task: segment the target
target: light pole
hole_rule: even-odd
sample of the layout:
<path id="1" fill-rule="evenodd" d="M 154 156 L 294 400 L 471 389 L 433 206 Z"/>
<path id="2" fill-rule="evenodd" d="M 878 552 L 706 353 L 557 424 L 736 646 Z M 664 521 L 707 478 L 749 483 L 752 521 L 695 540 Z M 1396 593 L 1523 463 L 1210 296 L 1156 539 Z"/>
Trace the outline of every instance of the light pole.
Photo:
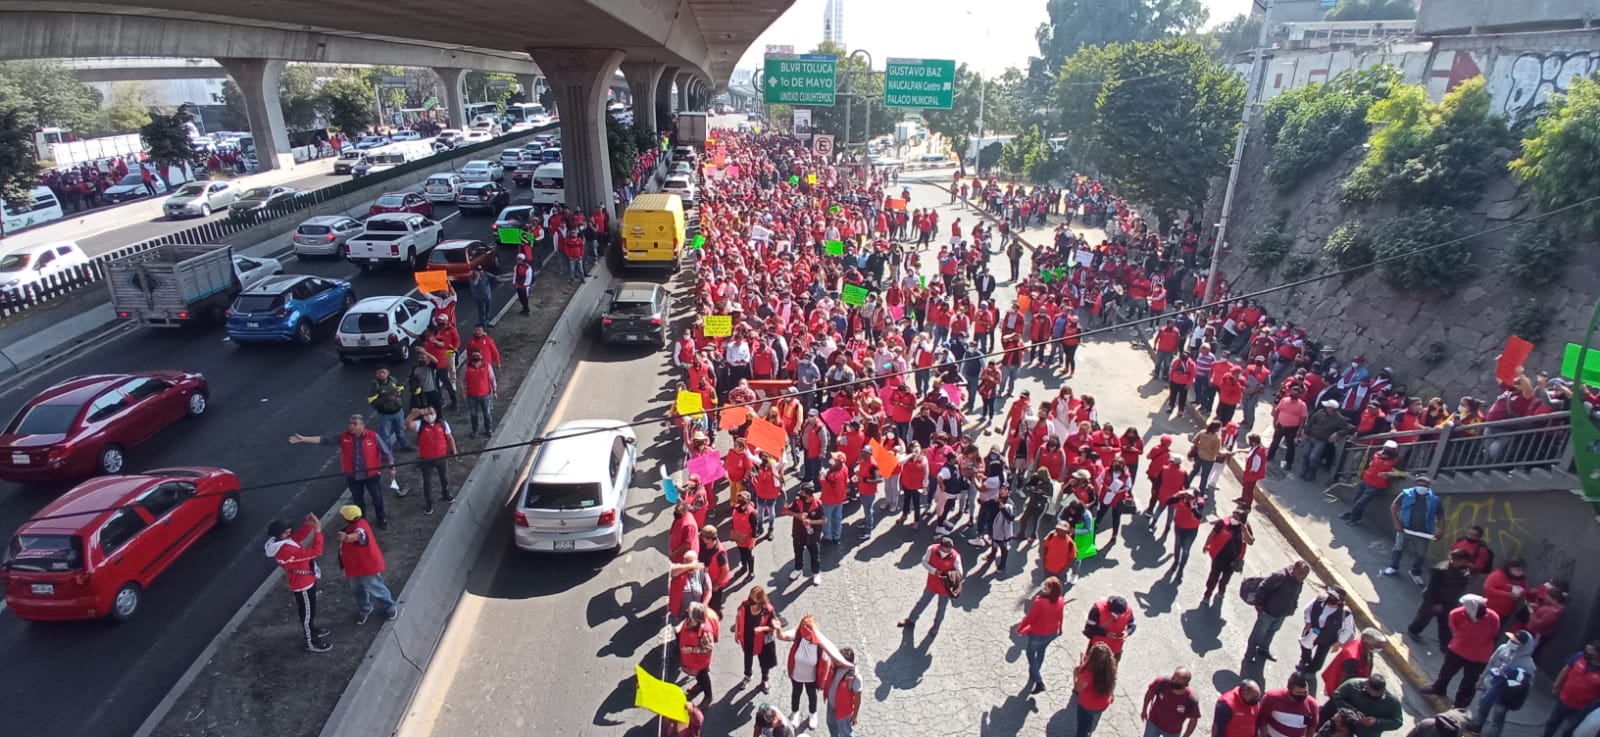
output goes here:
<path id="1" fill-rule="evenodd" d="M 979 93 L 979 104 L 977 122 L 977 138 L 974 144 L 974 170 L 977 171 L 983 147 L 984 129 L 984 115 L 987 78 L 984 66 L 980 62 L 977 66 L 977 72 L 980 78 Z M 984 46 L 986 49 L 989 45 L 990 26 L 985 18 L 982 22 L 985 41 Z M 979 20 L 979 16 L 971 10 L 964 10 L 964 14 L 972 17 L 975 21 Z M 957 152 L 959 161 L 962 152 Z"/>
<path id="2" fill-rule="evenodd" d="M 1275 0 L 1254 0 L 1255 4 L 1263 9 L 1262 24 L 1257 46 L 1254 50 L 1244 106 L 1217 229 L 1215 242 L 1212 247 L 1206 282 L 1206 288 L 1201 300 L 1202 304 L 1211 302 L 1218 294 L 1216 279 L 1220 257 L 1231 215 L 1231 209 L 1244 153 L 1249 127 L 1257 101 L 1264 71 L 1264 53 L 1270 34 L 1269 19 Z"/>
<path id="3" fill-rule="evenodd" d="M 846 114 L 843 147 L 848 151 L 851 145 L 851 126 L 853 118 L 853 109 L 852 105 L 855 94 L 853 90 L 856 73 L 852 71 L 845 72 L 846 80 L 846 86 L 850 88 L 846 93 Z M 870 77 L 874 73 L 872 68 L 873 62 L 870 53 L 859 49 L 847 54 L 846 61 L 860 55 L 865 56 L 867 65 L 865 74 Z M 871 102 L 869 99 L 866 103 L 866 137 L 870 139 Z"/>

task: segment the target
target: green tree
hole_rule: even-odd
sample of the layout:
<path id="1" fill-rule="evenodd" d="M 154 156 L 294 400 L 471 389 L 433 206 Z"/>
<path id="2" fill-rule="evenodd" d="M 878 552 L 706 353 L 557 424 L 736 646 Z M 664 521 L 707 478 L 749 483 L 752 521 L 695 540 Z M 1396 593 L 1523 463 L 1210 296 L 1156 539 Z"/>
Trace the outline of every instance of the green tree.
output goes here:
<path id="1" fill-rule="evenodd" d="M 1072 161 L 1094 166 L 1098 160 L 1095 135 L 1098 99 L 1106 83 L 1113 74 L 1112 60 L 1115 53 L 1121 52 L 1119 44 L 1107 47 L 1095 46 L 1082 48 L 1062 65 L 1054 80 L 1054 108 L 1057 112 L 1059 129 L 1067 138 L 1065 155 Z"/>
<path id="2" fill-rule="evenodd" d="M 101 97 L 95 89 L 77 80 L 72 71 L 52 60 L 0 61 L 0 110 L 18 110 L 20 122 L 39 128 L 57 127 L 74 131 L 90 131 L 99 116 Z"/>
<path id="3" fill-rule="evenodd" d="M 617 121 L 613 116 L 607 115 L 605 118 L 610 167 L 614 186 L 619 186 L 629 178 L 637 161 L 638 152 L 631 128 Z"/>
<path id="4" fill-rule="evenodd" d="M 903 116 L 899 109 L 888 109 L 883 106 L 883 79 L 880 73 L 869 73 L 866 60 L 860 57 L 848 57 L 845 48 L 829 42 L 823 42 L 809 53 L 834 55 L 838 57 L 837 91 L 841 92 L 834 106 L 812 108 L 812 123 L 814 133 L 836 135 L 836 147 L 843 148 L 846 144 L 844 135 L 847 110 L 850 118 L 851 136 L 859 141 L 870 137 L 892 133 L 894 126 Z M 856 96 L 847 104 L 844 94 L 847 90 Z M 865 130 L 870 109 L 871 131 Z"/>
<path id="5" fill-rule="evenodd" d="M 375 98 L 372 88 L 363 81 L 354 77 L 343 77 L 326 81 L 321 85 L 319 107 L 326 111 L 327 119 L 331 127 L 348 135 L 354 135 L 372 128 L 375 121 Z"/>
<path id="6" fill-rule="evenodd" d="M 1459 85 L 1438 103 L 1429 102 L 1423 85 L 1396 84 L 1388 97 L 1371 104 L 1366 120 L 1374 127 L 1367 156 L 1343 183 L 1342 198 L 1347 202 L 1392 201 L 1404 207 L 1417 206 L 1460 207 L 1476 202 L 1493 170 L 1501 164 L 1494 150 L 1512 143 L 1503 119 L 1490 114 L 1490 98 L 1482 76 Z"/>
<path id="7" fill-rule="evenodd" d="M 385 77 L 405 77 L 405 70 L 397 66 L 381 65 L 368 68 L 362 74 L 362 79 L 368 86 L 376 89 L 376 98 L 382 102 L 382 106 L 385 111 L 394 111 L 405 107 L 408 99 L 408 89 L 384 88 L 381 83 Z M 451 121 L 456 124 L 460 121 Z"/>
<path id="8" fill-rule="evenodd" d="M 1380 66 L 1341 73 L 1327 84 L 1311 84 L 1289 90 L 1270 101 L 1264 116 L 1264 136 L 1271 149 L 1268 178 L 1279 187 L 1292 187 L 1306 176 L 1325 167 L 1354 146 L 1364 141 L 1368 134 L 1367 114 L 1371 104 L 1386 97 L 1401 79 L 1401 72 L 1394 67 Z"/>
<path id="9" fill-rule="evenodd" d="M 922 116 L 928 129 L 947 139 L 958 155 L 964 156 L 970 139 L 976 133 L 980 94 L 984 81 L 980 75 L 963 62 L 956 69 L 953 105 L 950 110 L 925 110 Z"/>
<path id="10" fill-rule="evenodd" d="M 1204 25 L 1209 13 L 1199 0 L 1047 0 L 1048 21 L 1040 26 L 1036 33 L 1044 74 L 1051 75 L 1071 56 L 1086 46 L 1153 40 L 1189 33 Z"/>
<path id="11" fill-rule="evenodd" d="M 989 81 L 984 97 L 983 123 L 986 133 L 1014 134 L 1022 132 L 1029 124 L 1031 101 L 1026 96 L 1026 78 L 1020 69 L 1013 67 L 1006 69 L 1002 74 Z"/>
<path id="12" fill-rule="evenodd" d="M 1337 4 L 1325 14 L 1324 21 L 1371 21 L 1412 19 L 1416 17 L 1416 0 L 1340 0 Z"/>
<path id="13" fill-rule="evenodd" d="M 227 79 L 222 84 L 223 109 L 221 113 L 221 124 L 226 130 L 237 131 L 245 131 L 250 129 L 246 105 L 242 92 L 236 83 L 231 79 Z"/>
<path id="14" fill-rule="evenodd" d="M 1244 82 L 1236 73 L 1211 59 L 1200 44 L 1187 39 L 1124 44 L 1108 50 L 1108 77 L 1097 99 L 1094 132 L 1097 163 L 1116 189 L 1134 202 L 1148 204 L 1165 224 L 1178 210 L 1199 211 L 1211 178 L 1225 173 L 1237 130 L 1237 119 L 1245 98 Z"/>
<path id="15" fill-rule="evenodd" d="M 1600 160 L 1600 138 L 1595 135 L 1600 129 L 1600 74 L 1571 80 L 1566 94 L 1550 94 L 1547 112 L 1535 121 L 1532 136 L 1522 141 L 1522 156 L 1510 163 L 1510 170 L 1529 185 L 1535 201 L 1547 212 L 1571 206 L 1600 196 L 1600 176 L 1596 175 L 1596 162 Z M 1600 229 L 1600 203 L 1591 201 L 1574 210 L 1569 218 L 1591 232 Z"/>
<path id="16" fill-rule="evenodd" d="M 32 201 L 30 190 L 38 184 L 41 167 L 37 162 L 34 151 L 34 137 L 37 127 L 23 120 L 23 112 L 16 109 L 0 109 L 0 199 L 21 206 L 31 205 Z"/>
<path id="17" fill-rule="evenodd" d="M 503 108 L 514 93 L 513 88 L 517 83 L 515 75 L 506 73 L 484 72 L 469 69 L 464 76 L 464 93 L 469 102 L 493 102 Z M 507 85 L 498 87 L 490 83 L 503 81 Z"/>
<path id="18" fill-rule="evenodd" d="M 141 82 L 120 82 L 112 85 L 110 96 L 101 112 L 97 133 L 103 135 L 124 134 L 138 131 L 150 121 L 151 106 L 147 102 L 146 90 Z"/>
<path id="19" fill-rule="evenodd" d="M 179 165 L 197 161 L 197 156 L 184 124 L 184 118 L 179 115 L 164 115 L 152 113 L 149 122 L 141 128 L 139 132 L 149 160 L 162 167 Z"/>
<path id="20" fill-rule="evenodd" d="M 1230 60 L 1239 55 L 1253 50 L 1259 42 L 1262 22 L 1262 15 L 1253 14 L 1239 14 L 1210 31 L 1199 36 L 1200 40 L 1204 43 L 1214 56 L 1220 60 Z"/>
<path id="21" fill-rule="evenodd" d="M 308 130 L 316 125 L 320 112 L 320 98 L 315 70 L 308 66 L 288 66 L 280 76 L 280 101 L 284 123 L 291 130 Z"/>

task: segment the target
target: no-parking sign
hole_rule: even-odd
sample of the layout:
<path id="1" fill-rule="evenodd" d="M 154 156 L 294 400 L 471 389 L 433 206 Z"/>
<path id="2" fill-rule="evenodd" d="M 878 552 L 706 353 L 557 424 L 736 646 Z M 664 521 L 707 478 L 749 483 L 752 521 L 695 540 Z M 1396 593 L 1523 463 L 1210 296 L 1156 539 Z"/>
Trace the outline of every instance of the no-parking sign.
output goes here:
<path id="1" fill-rule="evenodd" d="M 814 153 L 820 157 L 826 157 L 831 156 L 833 147 L 834 139 L 833 135 L 820 135 L 813 135 L 813 141 Z"/>

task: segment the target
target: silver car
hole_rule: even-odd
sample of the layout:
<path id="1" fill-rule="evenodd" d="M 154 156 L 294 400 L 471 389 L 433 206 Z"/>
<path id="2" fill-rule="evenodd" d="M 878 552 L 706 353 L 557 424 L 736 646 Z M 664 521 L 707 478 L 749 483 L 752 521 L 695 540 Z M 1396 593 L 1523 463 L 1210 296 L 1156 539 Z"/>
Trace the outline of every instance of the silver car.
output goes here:
<path id="1" fill-rule="evenodd" d="M 514 504 L 514 542 L 522 550 L 544 552 L 575 552 L 599 550 L 618 550 L 623 546 L 625 515 L 637 449 L 635 432 L 625 423 L 614 420 L 573 420 L 558 426 L 536 452 L 529 475 Z"/>
<path id="2" fill-rule="evenodd" d="M 291 239 L 294 253 L 301 256 L 320 256 L 335 257 L 342 256 L 345 243 L 349 238 L 362 231 L 363 225 L 352 217 L 336 216 L 317 216 L 308 219 L 298 226 Z"/>
<path id="3" fill-rule="evenodd" d="M 234 184 L 227 182 L 193 181 L 185 184 L 164 203 L 164 214 L 171 219 L 186 217 L 208 217 L 214 211 L 226 208 L 239 199 L 239 190 Z"/>

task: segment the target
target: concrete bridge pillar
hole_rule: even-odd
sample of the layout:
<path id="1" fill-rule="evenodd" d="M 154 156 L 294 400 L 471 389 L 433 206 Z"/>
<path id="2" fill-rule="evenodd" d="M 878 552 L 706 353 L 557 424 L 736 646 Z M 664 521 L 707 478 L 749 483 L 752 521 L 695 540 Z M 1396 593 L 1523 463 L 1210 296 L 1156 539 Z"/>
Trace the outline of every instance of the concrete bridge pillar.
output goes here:
<path id="1" fill-rule="evenodd" d="M 642 61 L 622 63 L 621 70 L 629 85 L 632 110 L 636 124 L 646 126 L 653 131 L 659 131 L 660 127 L 656 118 L 655 91 L 666 68 L 664 64 Z"/>
<path id="2" fill-rule="evenodd" d="M 673 124 L 673 103 L 672 90 L 674 82 L 678 74 L 679 68 L 674 66 L 666 66 L 658 83 L 655 96 L 656 119 L 659 125 L 664 128 L 671 128 Z"/>
<path id="3" fill-rule="evenodd" d="M 238 86 L 243 96 L 260 172 L 291 167 L 294 163 L 280 104 L 279 92 L 280 76 L 287 63 L 281 60 L 238 58 L 218 58 L 219 62 Z"/>
<path id="4" fill-rule="evenodd" d="M 449 120 L 447 127 L 466 129 L 470 123 L 465 114 L 465 102 L 463 90 L 463 80 L 467 70 L 459 68 L 437 67 L 433 69 L 439 77 L 445 89 L 445 110 Z"/>
<path id="5" fill-rule="evenodd" d="M 675 79 L 675 83 L 677 91 L 677 106 L 676 111 L 681 112 L 690 110 L 689 99 L 689 85 L 693 78 L 692 73 L 687 71 L 680 71 Z"/>
<path id="6" fill-rule="evenodd" d="M 609 150 L 605 127 L 607 115 L 605 108 L 610 83 L 624 57 L 624 52 L 616 49 L 530 48 L 529 52 L 545 75 L 560 114 L 560 125 L 566 204 L 587 213 L 598 207 L 614 214 L 613 191 Z"/>
<path id="7" fill-rule="evenodd" d="M 539 75 L 533 74 L 518 74 L 516 77 L 522 93 L 527 102 L 538 102 L 538 83 Z"/>

